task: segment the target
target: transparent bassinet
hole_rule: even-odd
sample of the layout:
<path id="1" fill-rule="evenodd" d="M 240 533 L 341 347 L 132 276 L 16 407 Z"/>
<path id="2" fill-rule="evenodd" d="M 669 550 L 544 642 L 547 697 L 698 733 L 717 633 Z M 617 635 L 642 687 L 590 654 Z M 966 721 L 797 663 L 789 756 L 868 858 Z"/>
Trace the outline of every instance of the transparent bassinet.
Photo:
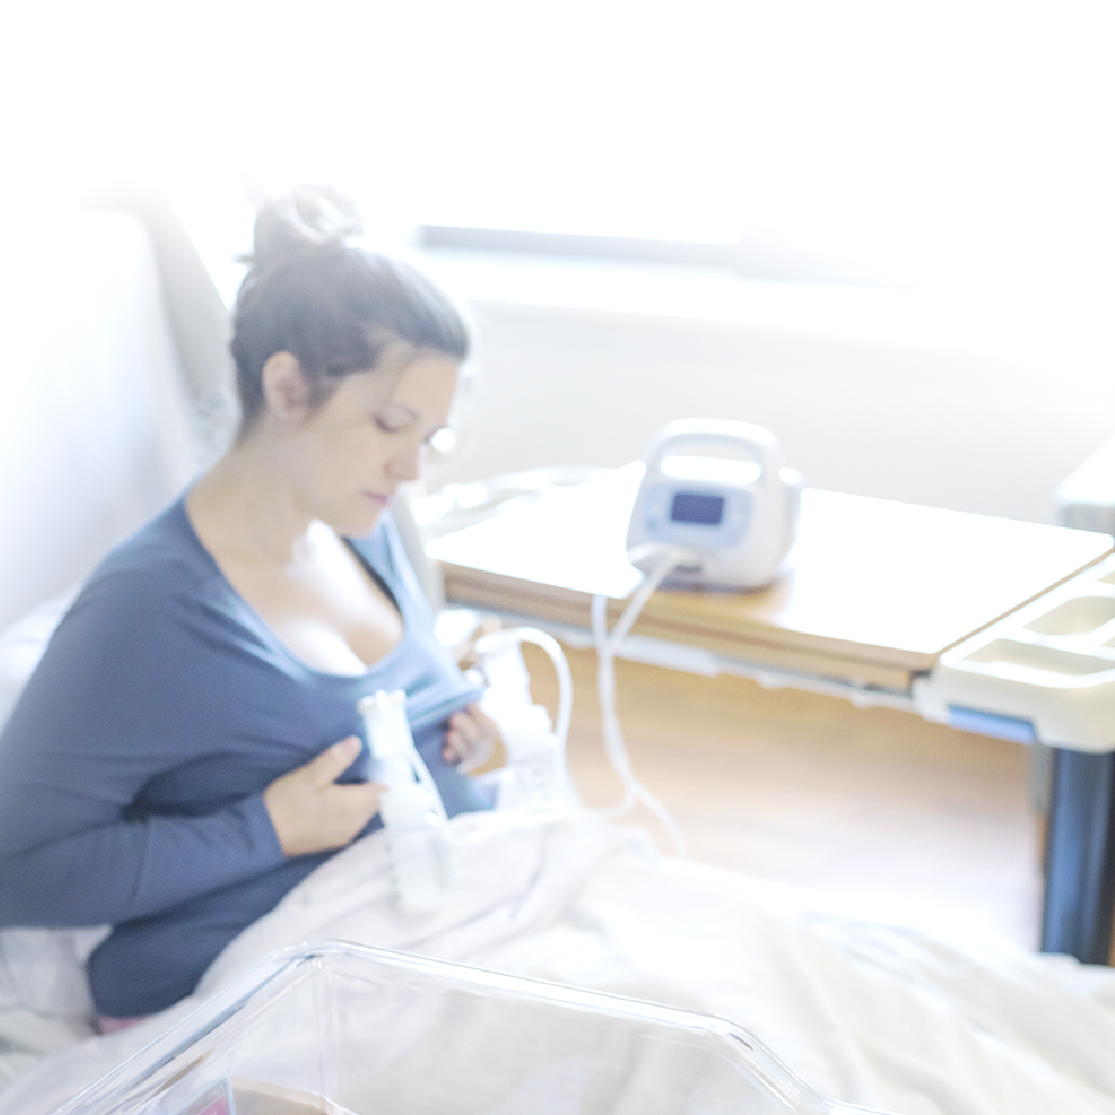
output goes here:
<path id="1" fill-rule="evenodd" d="M 281 950 L 62 1107 L 56 1115 L 520 1115 L 835 1115 L 865 1110 L 827 1100 L 798 1079 L 744 1031 L 716 1017 L 380 949 L 333 942 Z"/>

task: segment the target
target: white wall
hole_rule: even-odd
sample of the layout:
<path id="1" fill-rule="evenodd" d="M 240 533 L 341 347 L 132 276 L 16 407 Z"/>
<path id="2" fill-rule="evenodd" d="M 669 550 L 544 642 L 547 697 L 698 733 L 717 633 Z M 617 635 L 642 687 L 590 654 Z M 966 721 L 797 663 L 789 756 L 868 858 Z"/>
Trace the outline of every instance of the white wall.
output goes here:
<path id="1" fill-rule="evenodd" d="M 531 273 L 509 274 L 496 283 L 464 266 L 437 261 L 428 269 L 469 301 L 476 319 L 478 376 L 467 403 L 461 443 L 451 460 L 432 469 L 429 487 L 524 468 L 557 464 L 614 466 L 641 457 L 649 438 L 663 423 L 678 417 L 731 417 L 767 426 L 780 438 L 789 463 L 802 471 L 809 486 L 1040 522 L 1053 522 L 1053 489 L 1115 431 L 1115 378 L 1107 351 L 1084 340 L 1080 320 L 1046 321 L 1039 330 L 1026 310 L 1006 318 L 947 310 L 918 296 L 844 289 L 825 290 L 721 280 L 730 287 L 696 291 L 704 307 L 674 303 L 662 313 L 662 287 L 635 289 L 617 280 L 607 294 L 575 279 L 541 288 Z"/>

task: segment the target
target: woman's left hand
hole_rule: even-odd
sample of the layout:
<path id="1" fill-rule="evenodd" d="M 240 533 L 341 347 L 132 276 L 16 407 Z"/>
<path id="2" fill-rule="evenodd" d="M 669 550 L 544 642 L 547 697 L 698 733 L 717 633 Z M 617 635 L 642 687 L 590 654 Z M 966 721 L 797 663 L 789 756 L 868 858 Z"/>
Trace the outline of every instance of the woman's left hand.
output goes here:
<path id="1" fill-rule="evenodd" d="M 481 710 L 478 704 L 474 703 L 450 717 L 442 755 L 446 762 L 467 772 L 482 766 L 490 760 L 500 739 L 499 731 L 494 721 Z"/>

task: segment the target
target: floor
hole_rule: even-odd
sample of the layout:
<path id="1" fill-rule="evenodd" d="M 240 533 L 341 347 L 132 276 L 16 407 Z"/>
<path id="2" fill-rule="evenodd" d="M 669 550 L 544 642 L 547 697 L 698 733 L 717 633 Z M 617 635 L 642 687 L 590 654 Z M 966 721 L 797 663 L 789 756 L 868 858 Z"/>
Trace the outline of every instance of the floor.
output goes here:
<path id="1" fill-rule="evenodd" d="M 1029 802 L 1027 754 L 1020 746 L 929 724 L 912 714 L 889 709 L 857 709 L 847 701 L 794 690 L 766 690 L 750 680 L 726 676 L 708 678 L 636 663 L 618 662 L 616 701 L 634 772 L 670 811 L 685 835 L 690 857 L 776 882 L 823 891 L 836 903 L 884 917 L 907 918 L 960 932 L 987 931 L 1033 948 L 1038 936 L 1040 826 Z M 603 756 L 593 652 L 568 650 L 575 695 L 568 762 L 585 805 L 604 806 L 619 802 L 622 788 Z M 556 707 L 556 685 L 547 660 L 526 648 L 535 699 Z M 664 850 L 670 847 L 668 834 L 642 806 L 629 819 L 650 829 Z"/>

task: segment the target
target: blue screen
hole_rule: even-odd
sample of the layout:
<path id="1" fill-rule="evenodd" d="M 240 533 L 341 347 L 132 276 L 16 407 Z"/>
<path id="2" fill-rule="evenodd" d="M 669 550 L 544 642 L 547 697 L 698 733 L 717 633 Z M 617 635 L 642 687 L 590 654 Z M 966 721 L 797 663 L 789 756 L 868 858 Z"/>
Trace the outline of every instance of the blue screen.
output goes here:
<path id="1" fill-rule="evenodd" d="M 724 497 L 704 495 L 690 492 L 676 492 L 673 497 L 670 514 L 670 521 L 704 525 L 719 525 L 723 518 L 725 501 Z"/>

